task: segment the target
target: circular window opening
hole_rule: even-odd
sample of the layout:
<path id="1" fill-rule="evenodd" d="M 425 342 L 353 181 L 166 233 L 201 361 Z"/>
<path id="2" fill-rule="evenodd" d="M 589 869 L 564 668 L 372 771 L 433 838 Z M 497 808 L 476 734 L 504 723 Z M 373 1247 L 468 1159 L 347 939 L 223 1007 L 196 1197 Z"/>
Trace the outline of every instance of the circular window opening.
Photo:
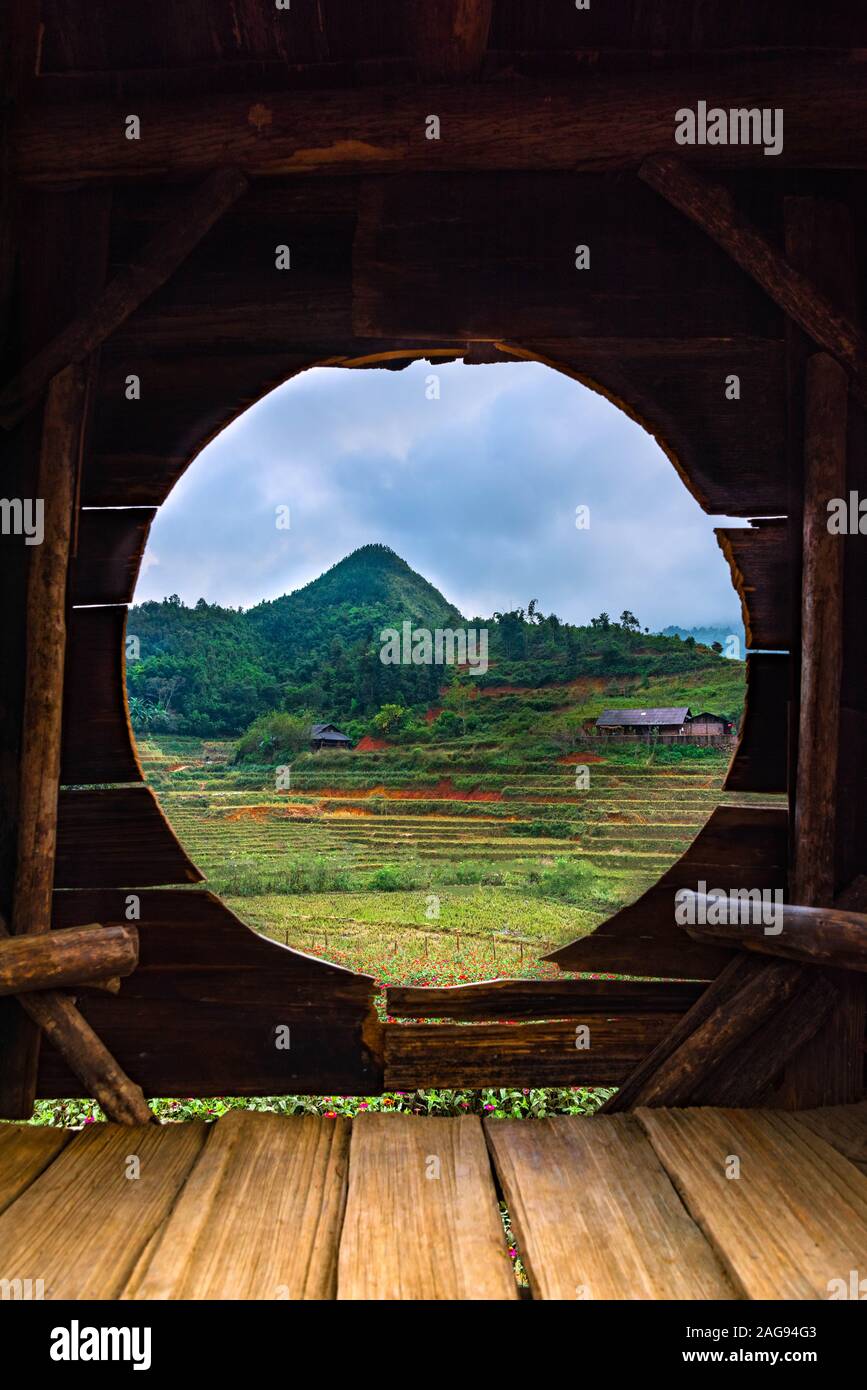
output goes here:
<path id="1" fill-rule="evenodd" d="M 607 400 L 539 362 L 466 366 L 415 360 L 401 370 L 315 368 L 281 386 L 235 420 L 200 455 L 156 516 L 128 623 L 139 657 L 127 664 L 129 706 L 143 767 L 173 828 L 211 887 L 250 925 L 275 940 L 375 975 L 382 983 L 449 984 L 490 978 L 556 975 L 540 957 L 590 930 L 659 879 L 717 806 L 744 699 L 743 633 L 730 577 L 712 526 L 654 440 Z"/>

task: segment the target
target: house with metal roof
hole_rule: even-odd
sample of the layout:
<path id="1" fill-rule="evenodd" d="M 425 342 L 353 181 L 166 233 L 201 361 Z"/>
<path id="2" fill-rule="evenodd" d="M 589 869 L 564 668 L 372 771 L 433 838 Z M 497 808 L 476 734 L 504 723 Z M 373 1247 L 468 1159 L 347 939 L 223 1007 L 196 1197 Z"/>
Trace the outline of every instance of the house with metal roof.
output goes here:
<path id="1" fill-rule="evenodd" d="M 352 740 L 332 723 L 313 723 L 311 730 L 311 746 L 312 750 L 329 749 L 352 749 Z"/>
<path id="2" fill-rule="evenodd" d="M 629 734 L 658 732 L 662 734 L 677 735 L 686 732 L 685 726 L 690 716 L 689 707 L 653 707 L 645 709 L 605 709 L 596 721 L 596 728 L 603 732 L 620 732 Z"/>

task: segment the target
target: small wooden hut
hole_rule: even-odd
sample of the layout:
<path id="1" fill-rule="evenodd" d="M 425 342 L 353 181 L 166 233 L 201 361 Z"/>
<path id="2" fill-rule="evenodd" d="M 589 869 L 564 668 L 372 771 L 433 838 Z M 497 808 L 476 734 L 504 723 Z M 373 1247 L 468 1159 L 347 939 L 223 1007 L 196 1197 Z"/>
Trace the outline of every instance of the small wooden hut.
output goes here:
<path id="1" fill-rule="evenodd" d="M 0 1125 L 0 1271 L 5 1279 L 44 1276 L 48 1297 L 516 1297 L 499 1225 L 493 1172 L 506 1195 L 534 1297 L 827 1297 L 830 1282 L 867 1263 L 863 1106 L 867 929 L 867 541 L 827 529 L 828 503 L 867 493 L 864 259 L 867 236 L 866 10 L 858 0 L 813 4 L 712 0 L 576 4 L 520 0 L 219 0 L 119 6 L 115 0 L 14 0 L 3 8 L 1 489 L 5 499 L 44 503 L 44 543 L 30 546 L 10 521 L 0 536 L 0 1117 L 27 1121 L 36 1097 L 97 1096 L 111 1122 L 77 1134 Z M 123 694 L 125 614 L 153 516 L 193 457 L 253 400 L 310 365 L 398 367 L 419 356 L 437 362 L 541 361 L 603 394 L 651 431 L 705 512 L 742 520 L 717 532 L 744 609 L 748 708 L 725 786 L 747 800 L 717 809 L 684 857 L 636 903 L 548 958 L 568 972 L 561 980 L 390 992 L 387 1025 L 374 1011 L 375 980 L 260 938 L 208 892 L 142 779 Z M 348 1121 L 240 1114 L 209 1125 L 152 1126 L 147 1096 L 334 1094 L 484 1086 L 617 1086 L 605 1115 L 545 1124 L 481 1122 L 380 1116 Z M 710 924 L 698 901 L 684 926 L 674 896 L 702 885 L 783 895 L 779 931 Z M 729 1154 L 751 1156 L 750 1182 L 724 1180 Z M 133 1151 L 148 1180 L 127 1182 L 122 1157 Z M 786 793 L 788 809 L 755 804 L 763 792 Z M 445 1181 L 424 1180 L 433 1153 Z"/>

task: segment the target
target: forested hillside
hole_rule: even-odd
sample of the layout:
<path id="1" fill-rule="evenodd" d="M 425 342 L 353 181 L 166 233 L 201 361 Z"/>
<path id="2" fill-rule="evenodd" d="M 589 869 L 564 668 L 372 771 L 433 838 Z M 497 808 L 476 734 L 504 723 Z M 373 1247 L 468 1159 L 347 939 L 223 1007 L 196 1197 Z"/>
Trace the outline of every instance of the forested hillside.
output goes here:
<path id="1" fill-rule="evenodd" d="M 742 710 L 742 667 L 692 639 L 648 634 L 630 611 L 614 619 L 604 612 L 583 628 L 564 623 L 554 614 L 544 615 L 532 598 L 525 608 L 467 619 L 433 586 L 386 546 L 370 545 L 358 549 L 304 588 L 245 611 L 200 602 L 189 608 L 176 596 L 132 607 L 127 634 L 137 639 L 128 659 L 128 686 L 133 724 L 138 728 L 206 736 L 238 733 L 258 717 L 274 710 L 304 713 L 343 724 L 356 736 L 367 731 L 384 705 L 403 712 L 395 723 L 431 737 L 430 712 L 446 704 L 445 718 L 437 721 L 441 733 L 483 727 L 493 715 L 493 703 L 479 699 L 487 692 L 514 693 L 514 700 L 496 701 L 498 714 L 553 715 L 568 704 L 583 705 L 589 692 L 616 703 L 631 695 L 652 704 L 651 693 L 688 684 L 696 694 L 686 697 L 699 708 L 712 701 L 717 711 L 737 721 Z M 429 664 L 382 664 L 380 635 L 384 628 L 400 628 L 404 621 L 421 628 L 468 628 L 488 631 L 488 670 Z M 583 681 L 583 691 L 564 692 L 559 687 Z"/>

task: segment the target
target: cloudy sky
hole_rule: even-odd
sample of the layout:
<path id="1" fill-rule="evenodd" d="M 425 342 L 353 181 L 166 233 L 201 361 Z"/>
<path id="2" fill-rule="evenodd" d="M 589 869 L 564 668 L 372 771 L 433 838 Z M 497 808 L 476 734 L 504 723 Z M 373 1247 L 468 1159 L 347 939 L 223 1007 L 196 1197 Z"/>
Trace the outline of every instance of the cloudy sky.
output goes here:
<path id="1" fill-rule="evenodd" d="M 137 601 L 178 593 L 190 605 L 199 599 L 242 607 L 292 591 L 364 543 L 385 542 L 439 588 L 469 618 L 537 601 L 541 610 L 581 624 L 605 608 L 613 617 L 629 607 L 651 631 L 672 623 L 687 626 L 735 619 L 740 608 L 711 528 L 725 520 L 704 515 L 652 438 L 607 401 L 564 376 L 537 363 L 471 366 L 417 362 L 403 371 L 314 369 L 280 387 L 229 426 L 192 464 L 156 517 L 136 594 Z M 589 528 L 575 529 L 578 506 L 589 507 Z M 290 529 L 277 528 L 277 508 L 289 507 Z M 432 372 L 439 377 L 439 399 L 428 399 Z"/>

